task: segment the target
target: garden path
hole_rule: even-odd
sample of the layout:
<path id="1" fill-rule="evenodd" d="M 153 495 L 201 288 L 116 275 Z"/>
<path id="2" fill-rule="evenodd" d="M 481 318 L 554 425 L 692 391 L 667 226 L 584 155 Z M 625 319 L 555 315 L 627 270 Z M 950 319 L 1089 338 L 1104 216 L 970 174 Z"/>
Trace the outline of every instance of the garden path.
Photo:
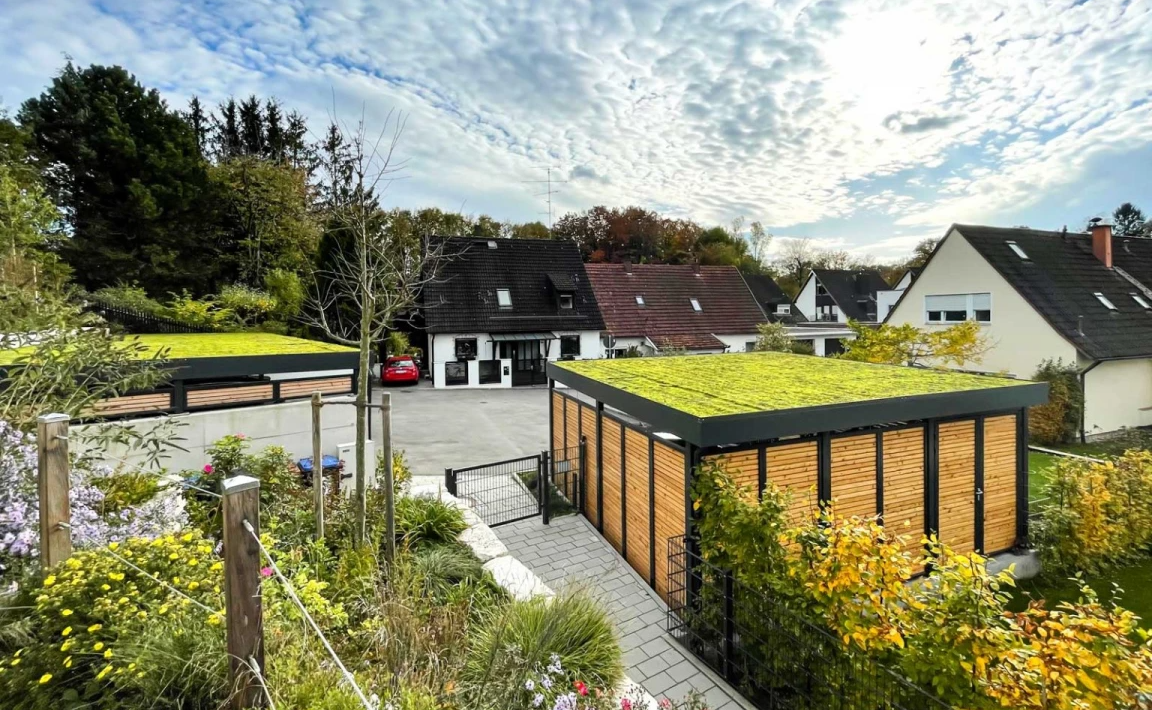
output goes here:
<path id="1" fill-rule="evenodd" d="M 558 589 L 569 583 L 585 585 L 605 603 L 619 630 L 626 671 L 630 678 L 657 698 L 665 697 L 678 702 L 693 689 L 705 696 L 710 710 L 734 710 L 751 707 L 735 690 L 708 670 L 665 632 L 667 607 L 582 516 L 570 515 L 554 519 L 548 527 L 535 518 L 494 528 L 496 534 L 514 556 L 552 588 Z"/>

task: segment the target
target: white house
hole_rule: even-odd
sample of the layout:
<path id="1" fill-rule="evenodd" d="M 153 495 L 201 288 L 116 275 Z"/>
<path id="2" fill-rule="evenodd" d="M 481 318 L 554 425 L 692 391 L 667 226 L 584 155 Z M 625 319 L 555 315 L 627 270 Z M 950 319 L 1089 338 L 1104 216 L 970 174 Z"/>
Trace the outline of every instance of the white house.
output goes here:
<path id="1" fill-rule="evenodd" d="M 434 280 L 423 289 L 421 309 L 428 340 L 428 363 L 435 387 L 475 387 L 488 388 L 546 384 L 545 363 L 551 360 L 601 357 L 600 335 L 603 324 L 577 245 L 569 240 L 533 239 L 488 239 L 452 237 L 443 238 L 445 257 Z"/>
<path id="2" fill-rule="evenodd" d="M 877 323 L 877 291 L 888 290 L 888 285 L 878 271 L 869 270 L 845 270 L 813 269 L 801 289 L 795 301 L 795 306 L 807 321 L 834 322 L 844 323 L 850 320 L 867 323 Z"/>
<path id="3" fill-rule="evenodd" d="M 921 267 L 907 268 L 892 288 L 878 291 L 876 295 L 877 311 L 877 321 L 882 322 L 886 319 L 891 310 L 899 300 L 905 290 L 910 287 L 921 271 Z"/>
<path id="4" fill-rule="evenodd" d="M 1129 427 L 1152 426 L 1152 238 L 1113 237 L 1110 225 L 1097 225 L 1087 234 L 953 224 L 918 277 L 892 310 L 886 322 L 936 328 L 970 319 L 979 323 L 993 345 L 979 364 L 965 367 L 1029 379 L 1045 359 L 1059 359 L 1077 366 L 1086 395 L 1082 436 L 1091 437 Z"/>

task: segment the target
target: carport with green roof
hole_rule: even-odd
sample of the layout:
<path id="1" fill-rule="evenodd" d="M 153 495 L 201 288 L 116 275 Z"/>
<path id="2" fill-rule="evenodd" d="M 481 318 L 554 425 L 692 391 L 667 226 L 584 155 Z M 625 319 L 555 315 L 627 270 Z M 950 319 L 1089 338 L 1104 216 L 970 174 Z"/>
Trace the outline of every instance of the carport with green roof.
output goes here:
<path id="1" fill-rule="evenodd" d="M 881 365 L 781 353 L 735 354 L 558 362 L 549 364 L 552 449 L 563 450 L 585 441 L 587 461 L 580 503 L 585 516 L 655 589 L 667 599 L 668 541 L 691 533 L 694 513 L 689 494 L 694 469 L 704 461 L 721 462 L 736 481 L 761 496 L 768 483 L 792 492 L 791 514 L 799 516 L 817 505 L 833 504 L 838 515 L 878 516 L 886 525 L 900 524 L 911 548 L 919 545 L 920 533 L 935 534 L 956 550 L 995 554 L 1025 544 L 1027 533 L 1027 408 L 1047 400 L 1047 384 L 950 371 Z"/>

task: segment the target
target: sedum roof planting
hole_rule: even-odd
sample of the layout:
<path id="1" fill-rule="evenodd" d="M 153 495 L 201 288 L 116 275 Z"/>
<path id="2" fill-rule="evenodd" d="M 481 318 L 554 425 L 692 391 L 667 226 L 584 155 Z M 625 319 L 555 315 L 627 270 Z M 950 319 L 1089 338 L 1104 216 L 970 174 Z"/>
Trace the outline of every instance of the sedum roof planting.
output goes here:
<path id="1" fill-rule="evenodd" d="M 344 353 L 357 352 L 353 348 L 316 341 L 268 333 L 246 332 L 231 333 L 177 334 L 147 334 L 127 337 L 125 342 L 139 342 L 147 349 L 139 352 L 139 358 L 146 359 L 167 347 L 166 357 L 171 360 L 225 357 Z M 0 365 L 10 364 L 16 361 L 23 351 L 31 351 L 30 347 L 0 352 Z"/>
<path id="2" fill-rule="evenodd" d="M 699 418 L 848 404 L 878 400 L 1001 388 L 1033 384 L 1026 381 L 948 371 L 863 363 L 804 355 L 773 353 L 739 353 L 733 354 L 554 362 L 556 367 Z"/>

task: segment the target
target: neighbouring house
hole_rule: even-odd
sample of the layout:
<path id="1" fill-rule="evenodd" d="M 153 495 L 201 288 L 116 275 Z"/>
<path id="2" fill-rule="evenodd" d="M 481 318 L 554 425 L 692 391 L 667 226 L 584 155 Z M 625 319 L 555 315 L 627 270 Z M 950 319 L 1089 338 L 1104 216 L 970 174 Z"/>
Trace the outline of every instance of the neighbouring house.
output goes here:
<path id="1" fill-rule="evenodd" d="M 909 288 L 922 271 L 922 267 L 913 267 L 905 270 L 898 280 L 890 289 L 877 291 L 877 322 L 883 322 L 894 306 L 899 300 L 904 291 Z"/>
<path id="2" fill-rule="evenodd" d="M 793 305 L 792 300 L 779 286 L 771 276 L 759 274 L 743 274 L 743 279 L 770 322 L 794 323 L 805 321 L 804 317 Z"/>
<path id="3" fill-rule="evenodd" d="M 428 340 L 427 361 L 435 387 L 506 387 L 546 383 L 545 363 L 550 360 L 600 358 L 600 337 L 603 321 L 577 245 L 569 240 L 533 239 L 488 239 L 464 237 L 443 237 L 444 258 L 435 277 L 423 290 L 420 310 Z"/>
<path id="4" fill-rule="evenodd" d="M 690 493 L 694 474 L 703 461 L 722 462 L 734 480 L 760 496 L 769 483 L 792 493 L 789 512 L 794 520 L 833 500 L 840 515 L 876 516 L 904 536 L 908 550 L 920 554 L 922 536 L 935 534 L 956 551 L 993 555 L 1026 545 L 1028 530 L 1026 408 L 1047 400 L 1048 385 L 992 376 L 874 364 L 779 353 L 732 354 L 551 363 L 547 368 L 553 391 L 548 408 L 553 451 L 583 450 L 583 485 L 577 486 L 577 507 L 638 574 L 666 601 L 678 596 L 687 580 L 676 572 L 675 549 L 700 518 L 716 512 L 694 508 Z"/>
<path id="5" fill-rule="evenodd" d="M 611 358 L 634 353 L 652 355 L 661 352 L 687 351 L 704 354 L 753 349 L 757 335 L 757 325 L 767 320 L 737 268 L 732 266 L 633 264 L 627 263 L 590 263 L 585 266 L 605 323 L 602 347 L 603 356 Z"/>
<path id="6" fill-rule="evenodd" d="M 879 272 L 874 270 L 847 270 L 813 269 L 801 289 L 795 301 L 795 307 L 810 321 L 845 323 L 850 320 L 866 323 L 876 323 L 878 314 L 877 293 L 890 288 Z"/>
<path id="7" fill-rule="evenodd" d="M 951 227 L 923 269 L 888 317 L 888 323 L 911 323 L 918 327 L 939 328 L 969 319 L 978 322 L 992 346 L 979 363 L 964 367 L 1030 378 L 1044 360 L 1058 358 L 1079 368 L 1085 396 L 1081 436 L 1103 435 L 1127 427 L 1152 426 L 1152 238 L 1114 237 L 1110 225 L 1098 224 L 1088 234 L 956 224 Z"/>

